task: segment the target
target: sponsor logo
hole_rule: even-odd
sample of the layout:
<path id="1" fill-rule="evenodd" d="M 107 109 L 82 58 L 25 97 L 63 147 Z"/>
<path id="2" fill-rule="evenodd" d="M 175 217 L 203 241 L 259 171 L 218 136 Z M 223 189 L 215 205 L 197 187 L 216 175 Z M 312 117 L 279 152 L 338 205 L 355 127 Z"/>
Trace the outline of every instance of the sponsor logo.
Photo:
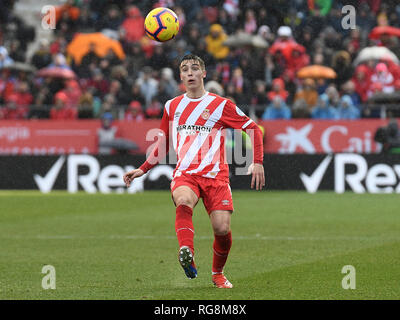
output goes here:
<path id="1" fill-rule="evenodd" d="M 319 134 L 315 132 L 314 124 L 310 123 L 298 129 L 290 126 L 285 127 L 286 132 L 276 134 L 274 139 L 280 143 L 280 146 L 277 152 L 284 154 L 302 152 L 313 154 L 319 152 L 327 153 L 338 152 L 370 153 L 374 150 L 379 152 L 378 147 L 373 140 L 373 135 L 371 131 L 366 130 L 358 137 L 352 136 L 354 133 L 349 132 L 350 128 L 342 125 L 332 125 L 327 127 Z M 344 143 L 343 146 L 337 147 L 338 136 Z"/>
<path id="2" fill-rule="evenodd" d="M 317 191 L 326 173 L 329 166 L 333 158 L 334 181 L 334 191 L 338 193 L 344 193 L 347 186 L 356 193 L 363 193 L 367 192 L 372 193 L 400 193 L 400 164 L 395 164 L 392 166 L 382 163 L 375 164 L 369 168 L 367 162 L 363 156 L 356 154 L 337 154 L 333 157 L 332 155 L 327 155 L 310 176 L 300 172 L 300 178 L 308 192 L 313 193 Z"/>
<path id="3" fill-rule="evenodd" d="M 45 175 L 34 174 L 33 178 L 37 185 L 40 191 L 46 193 L 51 191 L 65 163 L 66 163 L 67 185 L 67 192 L 74 193 L 82 189 L 89 193 L 94 193 L 98 192 L 105 193 L 110 193 L 112 192 L 123 193 L 126 189 L 128 193 L 133 193 L 144 190 L 144 180 L 157 181 L 161 176 L 165 176 L 171 180 L 172 178 L 173 168 L 167 165 L 159 165 L 153 168 L 149 174 L 135 179 L 127 190 L 123 181 L 123 174 L 128 171 L 135 169 L 132 165 L 123 167 L 113 164 L 101 168 L 99 162 L 95 157 L 88 155 L 71 155 L 67 157 L 62 156 L 58 159 Z M 85 170 L 85 173 L 80 173 Z"/>
<path id="4" fill-rule="evenodd" d="M 177 112 L 174 114 L 174 118 L 179 118 L 181 114 L 181 112 Z"/>
<path id="5" fill-rule="evenodd" d="M 197 125 L 188 125 L 185 124 L 177 126 L 177 129 L 176 129 L 178 133 L 189 135 L 194 135 L 198 134 L 203 135 L 208 134 L 212 132 L 212 127 Z"/>
<path id="6" fill-rule="evenodd" d="M 207 109 L 206 109 L 202 112 L 201 116 L 204 120 L 208 120 L 210 116 L 210 111 Z"/>
<path id="7" fill-rule="evenodd" d="M 28 127 L 22 127 L 18 126 L 14 127 L 9 126 L 7 127 L 5 126 L 0 128 L 0 140 L 3 139 L 9 142 L 14 142 L 18 140 L 25 140 L 29 139 L 31 135 L 30 128 Z"/>
<path id="8" fill-rule="evenodd" d="M 298 130 L 292 127 L 286 127 L 286 133 L 283 133 L 276 135 L 275 139 L 281 142 L 281 148 L 279 149 L 279 153 L 295 153 L 298 147 L 302 149 L 308 153 L 315 153 L 315 149 L 312 143 L 308 138 L 308 135 L 312 129 L 312 124 L 309 124 Z"/>

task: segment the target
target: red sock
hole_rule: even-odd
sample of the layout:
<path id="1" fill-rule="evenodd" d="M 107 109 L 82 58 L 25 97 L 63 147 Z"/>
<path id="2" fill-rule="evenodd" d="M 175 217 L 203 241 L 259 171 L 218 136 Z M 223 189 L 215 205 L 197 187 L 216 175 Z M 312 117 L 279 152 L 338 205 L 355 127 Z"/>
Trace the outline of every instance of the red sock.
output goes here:
<path id="1" fill-rule="evenodd" d="M 192 220 L 193 210 L 189 206 L 183 205 L 179 205 L 176 209 L 175 231 L 178 239 L 179 247 L 188 246 L 191 250 L 194 255 L 194 245 L 193 241 L 194 237 L 194 229 Z"/>
<path id="2" fill-rule="evenodd" d="M 218 235 L 214 234 L 213 253 L 212 273 L 222 273 L 232 244 L 232 238 L 231 231 L 229 231 L 229 233 L 225 235 Z"/>

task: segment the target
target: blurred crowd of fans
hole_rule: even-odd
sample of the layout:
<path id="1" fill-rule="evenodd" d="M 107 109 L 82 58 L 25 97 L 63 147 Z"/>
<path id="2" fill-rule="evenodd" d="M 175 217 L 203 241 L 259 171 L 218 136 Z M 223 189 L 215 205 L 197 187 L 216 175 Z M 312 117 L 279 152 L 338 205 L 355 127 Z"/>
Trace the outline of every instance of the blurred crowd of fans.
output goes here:
<path id="1" fill-rule="evenodd" d="M 400 5 L 395 1 L 373 0 L 288 0 L 265 1 L 257 0 L 168 0 L 152 1 L 130 0 L 121 1 L 93 0 L 69 0 L 57 9 L 57 20 L 52 42 L 41 38 L 39 48 L 28 61 L 26 54 L 27 45 L 35 39 L 34 30 L 17 18 L 13 11 L 13 1 L 1 0 L 0 28 L 0 119 L 45 118 L 59 119 L 98 118 L 110 113 L 116 118 L 138 121 L 148 118 L 160 118 L 165 101 L 185 91 L 179 79 L 178 59 L 190 51 L 204 58 L 207 68 L 206 89 L 231 98 L 248 113 L 254 105 L 252 116 L 264 119 L 316 118 L 323 119 L 356 119 L 362 117 L 380 117 L 379 113 L 370 108 L 369 100 L 376 92 L 393 93 L 400 88 L 400 70 L 395 59 L 365 59 L 356 64 L 354 62 L 363 48 L 371 46 L 387 47 L 399 58 L 400 54 L 399 36 L 382 35 L 371 39 L 370 32 L 376 26 L 400 27 Z M 180 31 L 177 39 L 161 44 L 149 40 L 144 33 L 144 16 L 157 5 L 171 8 L 179 15 Z M 68 50 L 77 33 L 99 33 L 107 36 L 108 41 L 93 38 L 82 52 Z M 331 68 L 337 75 L 334 79 L 320 75 L 298 78 L 298 71 L 308 65 L 319 65 Z M 356 29 L 344 29 L 342 25 L 342 6 L 349 4 L 356 8 Z M 248 39 L 262 39 L 240 46 L 233 37 L 245 33 Z M 38 74 L 38 70 L 57 71 Z M 123 49 L 118 51 L 115 42 Z"/>

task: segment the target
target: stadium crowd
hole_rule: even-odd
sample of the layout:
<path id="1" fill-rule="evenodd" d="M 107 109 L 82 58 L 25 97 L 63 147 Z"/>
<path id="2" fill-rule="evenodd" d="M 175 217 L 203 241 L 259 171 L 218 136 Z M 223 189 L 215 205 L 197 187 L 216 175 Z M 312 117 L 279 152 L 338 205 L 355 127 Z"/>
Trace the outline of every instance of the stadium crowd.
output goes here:
<path id="1" fill-rule="evenodd" d="M 1 0 L 2 12 L 0 19 L 0 119 L 46 118 L 57 119 L 99 118 L 110 112 L 115 118 L 139 121 L 148 118 L 161 118 L 164 102 L 184 91 L 179 79 L 178 59 L 190 51 L 204 58 L 207 69 L 206 89 L 231 98 L 248 113 L 251 106 L 256 106 L 253 116 L 264 119 L 314 118 L 319 119 L 356 119 L 362 117 L 380 117 L 379 113 L 370 108 L 370 99 L 376 92 L 393 93 L 400 88 L 400 68 L 397 60 L 400 55 L 399 34 L 370 37 L 374 27 L 400 27 L 400 5 L 396 1 L 372 0 L 287 0 L 266 1 L 256 0 L 166 0 L 155 1 L 69 0 L 56 9 L 57 19 L 53 40 L 36 39 L 41 44 L 28 60 L 26 46 L 36 38 L 33 33 L 13 12 L 13 1 Z M 179 16 L 180 32 L 175 40 L 164 43 L 157 43 L 145 37 L 144 16 L 157 5 L 172 8 Z M 68 49 L 77 33 L 92 33 L 101 32 L 111 39 L 109 45 L 104 41 L 92 41 L 84 53 Z M 349 4 L 356 8 L 356 28 L 344 29 L 342 7 Z M 373 59 L 359 56 L 361 50 L 371 46 L 385 47 L 394 53 Z M 328 67 L 338 75 L 334 78 L 325 74 L 325 68 L 316 69 L 313 74 L 300 77 L 298 71 L 309 64 Z M 57 68 L 58 74 L 37 72 L 44 69 Z M 123 52 L 113 49 L 113 40 L 121 44 Z M 98 46 L 106 46 L 106 52 L 100 55 Z M 244 45 L 239 44 L 242 38 L 249 42 Z M 248 37 L 240 37 L 244 33 Z"/>

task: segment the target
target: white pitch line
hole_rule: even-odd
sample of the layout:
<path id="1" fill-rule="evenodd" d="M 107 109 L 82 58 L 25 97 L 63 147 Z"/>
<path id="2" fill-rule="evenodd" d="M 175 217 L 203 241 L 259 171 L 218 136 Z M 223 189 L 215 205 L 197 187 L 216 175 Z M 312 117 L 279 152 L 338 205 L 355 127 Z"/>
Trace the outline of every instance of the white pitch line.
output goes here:
<path id="1" fill-rule="evenodd" d="M 159 240 L 175 240 L 177 236 L 173 235 L 155 236 L 157 235 L 115 235 L 101 236 L 93 235 L 95 236 L 85 235 L 38 235 L 34 236 L 16 235 L 1 235 L 0 239 L 17 240 L 89 240 L 93 239 L 114 240 L 146 240 L 150 239 Z M 400 241 L 400 237 L 387 237 L 365 236 L 325 236 L 321 237 L 293 236 L 265 236 L 259 234 L 248 236 L 234 235 L 233 240 L 249 240 L 278 241 Z M 214 236 L 195 236 L 195 239 L 200 240 L 213 240 Z"/>

